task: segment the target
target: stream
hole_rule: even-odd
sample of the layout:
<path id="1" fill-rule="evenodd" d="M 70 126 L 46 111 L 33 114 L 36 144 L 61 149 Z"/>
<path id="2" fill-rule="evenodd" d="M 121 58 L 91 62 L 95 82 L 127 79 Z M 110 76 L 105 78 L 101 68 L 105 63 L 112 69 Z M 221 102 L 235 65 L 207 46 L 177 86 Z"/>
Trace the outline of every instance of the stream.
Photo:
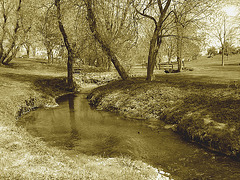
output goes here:
<path id="1" fill-rule="evenodd" d="M 32 135 L 41 138 L 51 146 L 55 146 L 66 151 L 70 154 L 79 154 L 83 153 L 89 155 L 95 155 L 103 157 L 110 157 L 127 156 L 137 160 L 141 160 L 157 168 L 161 168 L 166 172 L 170 173 L 174 179 L 240 179 L 240 162 L 228 157 L 207 150 L 196 144 L 185 141 L 178 135 L 169 129 L 165 129 L 163 122 L 153 120 L 149 121 L 124 119 L 112 113 L 102 111 L 98 111 L 90 107 L 86 98 L 87 94 L 82 93 L 75 95 L 69 95 L 63 96 L 57 99 L 58 107 L 46 109 L 40 108 L 25 115 L 18 121 L 17 125 L 22 126 Z"/>

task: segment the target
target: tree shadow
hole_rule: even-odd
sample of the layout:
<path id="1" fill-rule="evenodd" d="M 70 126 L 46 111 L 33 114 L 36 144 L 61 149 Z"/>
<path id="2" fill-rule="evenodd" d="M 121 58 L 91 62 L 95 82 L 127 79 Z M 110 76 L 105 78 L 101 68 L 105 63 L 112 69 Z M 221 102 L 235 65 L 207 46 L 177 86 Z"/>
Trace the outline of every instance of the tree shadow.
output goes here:
<path id="1" fill-rule="evenodd" d="M 26 83 L 30 83 L 34 86 L 31 86 L 36 90 L 42 93 L 54 96 L 56 93 L 60 93 L 61 94 L 67 92 L 68 92 L 68 90 L 67 79 L 64 77 L 56 77 L 40 75 L 24 74 L 6 73 L 2 73 L 1 76 L 3 78 L 8 78 L 14 81 L 16 81 Z"/>

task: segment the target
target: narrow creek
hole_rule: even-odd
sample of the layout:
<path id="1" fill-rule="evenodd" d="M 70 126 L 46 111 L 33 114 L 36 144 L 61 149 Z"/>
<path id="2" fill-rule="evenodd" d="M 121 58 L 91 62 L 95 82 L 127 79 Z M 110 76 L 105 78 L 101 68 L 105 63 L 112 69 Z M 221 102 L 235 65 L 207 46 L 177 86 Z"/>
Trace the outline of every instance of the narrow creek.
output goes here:
<path id="1" fill-rule="evenodd" d="M 166 172 L 170 173 L 174 179 L 239 179 L 240 175 L 240 162 L 234 160 L 230 158 L 207 150 L 197 145 L 185 141 L 172 131 L 164 128 L 161 122 L 157 121 L 141 121 L 124 119 L 112 113 L 94 110 L 90 107 L 86 98 L 87 94 L 82 93 L 77 95 L 67 95 L 62 97 L 57 100 L 59 106 L 55 108 L 44 109 L 40 108 L 27 114 L 20 119 L 17 124 L 26 128 L 29 133 L 36 137 L 40 137 L 51 146 L 56 146 L 64 150 L 70 154 L 78 154 L 83 153 L 89 155 L 97 155 L 105 157 L 129 156 L 133 159 L 141 160 L 157 168 L 161 168 Z"/>

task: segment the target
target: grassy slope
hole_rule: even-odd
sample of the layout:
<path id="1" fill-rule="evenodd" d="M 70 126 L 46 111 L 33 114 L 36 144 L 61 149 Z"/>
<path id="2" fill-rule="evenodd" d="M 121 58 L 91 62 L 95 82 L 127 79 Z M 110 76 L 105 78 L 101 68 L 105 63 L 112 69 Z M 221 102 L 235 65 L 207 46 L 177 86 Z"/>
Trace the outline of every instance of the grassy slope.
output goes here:
<path id="1" fill-rule="evenodd" d="M 40 61 L 34 60 L 19 59 L 14 61 L 10 67 L 6 67 L 0 66 L 0 131 L 1 135 L 0 142 L 0 179 L 155 179 L 160 176 L 155 169 L 148 165 L 139 161 L 133 161 L 125 157 L 120 158 L 108 159 L 83 155 L 79 155 L 75 157 L 69 157 L 58 149 L 53 147 L 49 147 L 39 139 L 33 137 L 26 132 L 26 130 L 15 125 L 16 117 L 30 110 L 35 107 L 43 106 L 47 104 L 54 105 L 55 103 L 54 97 L 67 93 L 65 88 L 66 82 L 63 76 L 65 75 L 64 68 L 57 66 L 48 66 Z"/>
<path id="2" fill-rule="evenodd" d="M 240 83 L 240 60 L 239 56 L 235 56 L 229 57 L 225 67 L 221 67 L 221 61 L 219 56 L 209 59 L 205 58 L 195 61 L 189 62 L 185 62 L 186 66 L 194 69 L 194 71 L 185 71 L 181 73 L 161 74 L 156 76 L 156 81 L 149 83 L 142 78 L 136 78 L 126 81 L 117 81 L 108 85 L 95 89 L 89 96 L 91 104 L 99 109 L 114 111 L 126 117 L 139 118 L 155 118 L 164 120 L 167 123 L 176 125 L 175 130 L 189 138 L 196 141 L 209 148 L 222 152 L 226 154 L 240 157 L 240 95 L 240 91 L 239 87 Z"/>

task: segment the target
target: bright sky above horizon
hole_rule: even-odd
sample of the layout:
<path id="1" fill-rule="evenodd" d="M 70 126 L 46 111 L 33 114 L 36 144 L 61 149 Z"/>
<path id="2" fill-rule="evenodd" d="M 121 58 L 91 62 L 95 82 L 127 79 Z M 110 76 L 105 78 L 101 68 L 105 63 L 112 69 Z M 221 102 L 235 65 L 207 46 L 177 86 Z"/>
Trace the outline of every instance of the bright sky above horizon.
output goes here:
<path id="1" fill-rule="evenodd" d="M 230 5 L 223 7 L 223 11 L 227 13 L 226 14 L 229 16 L 233 16 L 232 17 L 237 15 L 239 12 L 238 8 L 236 8 L 238 7 L 233 5 Z"/>
<path id="2" fill-rule="evenodd" d="M 238 16 L 240 14 L 239 7 L 230 4 L 225 6 L 222 9 L 223 13 L 224 11 L 228 17 L 228 22 L 229 24 L 229 20 L 233 22 L 237 15 Z M 212 46 L 219 47 L 222 45 L 220 43 L 219 40 L 216 40 L 216 38 L 210 38 L 209 36 L 209 40 L 207 48 Z M 235 41 L 233 42 L 235 46 L 239 46 L 240 45 L 240 41 Z"/>

